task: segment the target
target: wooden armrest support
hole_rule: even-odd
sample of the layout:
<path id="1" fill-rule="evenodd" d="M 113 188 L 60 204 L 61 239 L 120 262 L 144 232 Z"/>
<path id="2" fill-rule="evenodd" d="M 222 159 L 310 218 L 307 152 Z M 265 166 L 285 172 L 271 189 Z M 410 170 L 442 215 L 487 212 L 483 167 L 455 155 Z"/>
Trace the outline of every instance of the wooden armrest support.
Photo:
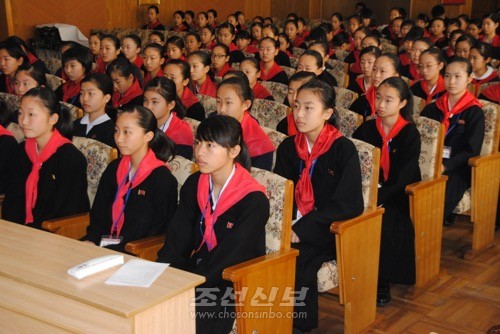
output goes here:
<path id="1" fill-rule="evenodd" d="M 165 239 L 166 237 L 164 233 L 163 235 L 159 235 L 146 238 L 130 242 L 127 243 L 125 247 L 126 252 L 137 256 L 141 254 L 146 248 L 147 248 L 165 244 Z"/>
<path id="2" fill-rule="evenodd" d="M 445 175 L 442 175 L 438 177 L 430 180 L 421 181 L 410 184 L 406 186 L 405 190 L 406 194 L 410 195 L 414 195 L 417 191 L 432 187 L 436 184 L 443 182 L 444 182 L 449 178 Z"/>
<path id="3" fill-rule="evenodd" d="M 471 167 L 478 167 L 483 163 L 485 163 L 500 158 L 500 152 L 497 152 L 483 156 L 478 156 L 470 158 L 468 162 Z"/>
<path id="4" fill-rule="evenodd" d="M 381 214 L 385 211 L 382 207 L 377 207 L 373 209 L 366 209 L 363 213 L 358 216 L 348 220 L 333 222 L 330 227 L 330 231 L 335 234 L 341 234 L 345 232 L 349 227 L 359 224 L 369 219 Z"/>
<path id="5" fill-rule="evenodd" d="M 89 213 L 79 214 L 57 219 L 49 220 L 42 222 L 42 228 L 53 233 L 57 233 L 60 228 L 75 224 L 88 224 L 90 220 Z"/>
<path id="6" fill-rule="evenodd" d="M 293 249 L 287 250 L 281 250 L 277 252 L 269 254 L 250 260 L 241 263 L 227 268 L 223 271 L 223 275 L 222 275 L 224 279 L 233 282 L 238 282 L 241 278 L 245 276 L 249 273 L 266 268 L 278 263 L 286 261 L 293 258 L 297 257 L 299 253 L 298 250 L 291 248 Z"/>

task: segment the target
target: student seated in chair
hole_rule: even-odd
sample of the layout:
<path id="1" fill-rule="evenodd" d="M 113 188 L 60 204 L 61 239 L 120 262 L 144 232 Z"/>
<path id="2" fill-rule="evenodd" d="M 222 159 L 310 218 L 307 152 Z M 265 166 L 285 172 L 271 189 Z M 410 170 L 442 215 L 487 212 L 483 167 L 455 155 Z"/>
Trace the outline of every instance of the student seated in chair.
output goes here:
<path id="1" fill-rule="evenodd" d="M 87 229 L 87 234 L 82 240 L 89 241 L 97 245 L 123 252 L 127 242 L 136 240 L 164 233 L 175 211 L 177 204 L 177 181 L 164 163 L 173 158 L 174 144 L 158 127 L 155 115 L 148 109 L 141 106 L 136 106 L 121 112 L 118 116 L 115 127 L 115 140 L 122 158 L 112 161 L 102 175 L 90 215 L 90 224 Z"/>
<path id="2" fill-rule="evenodd" d="M 294 312 L 307 312 L 307 318 L 294 318 L 294 327 L 304 331 L 309 331 L 318 326 L 318 298 L 317 273 L 323 263 L 335 259 L 335 251 L 334 236 L 329 230 L 331 222 L 353 218 L 363 212 L 363 203 L 360 164 L 356 148 L 352 142 L 343 136 L 339 130 L 327 122 L 332 118 L 335 99 L 335 93 L 332 87 L 321 81 L 314 79 L 299 87 L 293 108 L 293 113 L 298 133 L 285 139 L 278 148 L 275 173 L 293 181 L 295 185 L 295 199 L 291 242 L 293 247 L 300 251 L 297 261 L 296 272 L 296 292 L 307 291 L 303 306 L 296 306 Z"/>
<path id="3" fill-rule="evenodd" d="M 170 263 L 174 267 L 192 272 L 206 277 L 206 282 L 196 289 L 197 302 L 196 309 L 203 316 L 197 316 L 196 321 L 197 333 L 229 333 L 234 320 L 229 314 L 234 311 L 234 306 L 224 306 L 229 299 L 222 300 L 227 292 L 232 290 L 230 282 L 223 280 L 222 273 L 225 268 L 265 254 L 265 227 L 269 214 L 269 202 L 265 194 L 265 188 L 261 185 L 249 174 L 250 160 L 246 146 L 243 141 L 241 125 L 232 116 L 216 115 L 203 120 L 198 127 L 195 139 L 194 155 L 200 171 L 188 177 L 181 190 L 179 206 L 168 230 L 165 244 L 158 254 L 158 261 Z M 214 306 L 202 306 L 208 303 Z M 225 318 L 219 314 L 228 314 Z"/>
<path id="4" fill-rule="evenodd" d="M 414 242 L 415 234 L 413 225 L 410 218 L 408 197 L 405 193 L 405 186 L 421 180 L 418 160 L 420 155 L 420 135 L 412 120 L 413 98 L 411 91 L 403 80 L 397 76 L 386 79 L 378 86 L 375 105 L 377 118 L 365 122 L 354 132 L 353 137 L 364 141 L 380 148 L 381 152 L 380 167 L 380 186 L 378 190 L 378 204 L 386 208 L 382 220 L 381 244 L 377 298 L 377 304 L 381 306 L 386 305 L 391 299 L 389 283 L 415 284 L 415 247 Z"/>

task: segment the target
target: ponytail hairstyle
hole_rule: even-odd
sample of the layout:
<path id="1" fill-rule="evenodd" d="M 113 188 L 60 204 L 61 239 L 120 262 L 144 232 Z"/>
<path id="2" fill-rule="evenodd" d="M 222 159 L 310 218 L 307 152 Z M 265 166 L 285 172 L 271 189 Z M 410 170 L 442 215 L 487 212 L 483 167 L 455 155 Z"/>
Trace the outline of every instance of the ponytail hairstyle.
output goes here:
<path id="1" fill-rule="evenodd" d="M 250 112 L 254 97 L 253 95 L 253 91 L 249 84 L 248 78 L 246 77 L 234 77 L 228 78 L 220 82 L 217 87 L 217 90 L 224 86 L 228 86 L 232 88 L 236 93 L 242 102 L 249 100 L 252 103 L 248 109 Z"/>
<path id="2" fill-rule="evenodd" d="M 306 82 L 298 89 L 297 93 L 298 95 L 301 91 L 308 90 L 310 91 L 319 97 L 321 102 L 324 109 L 330 109 L 334 110 L 331 117 L 328 121 L 328 123 L 336 127 L 337 127 L 337 118 L 335 110 L 335 106 L 336 94 L 334 88 L 323 81 L 315 78 Z"/>
<path id="3" fill-rule="evenodd" d="M 176 92 L 176 88 L 175 84 L 172 80 L 165 77 L 155 77 L 147 83 L 144 89 L 144 93 L 148 91 L 152 91 L 160 95 L 166 100 L 167 104 L 173 101 L 175 102 L 175 106 L 172 110 L 176 112 L 178 118 L 183 119 L 186 115 L 186 109 Z"/>
<path id="4" fill-rule="evenodd" d="M 241 125 L 236 119 L 230 116 L 222 115 L 214 115 L 203 120 L 199 125 L 196 132 L 195 140 L 199 142 L 214 142 L 228 150 L 239 145 L 241 149 L 239 155 L 235 158 L 235 162 L 237 162 L 250 172 L 251 168 L 251 163 L 248 149 L 243 139 L 243 135 Z"/>
<path id="5" fill-rule="evenodd" d="M 48 111 L 50 116 L 54 114 L 58 114 L 58 120 L 54 126 L 54 128 L 60 132 L 62 136 L 70 140 L 72 139 L 73 127 L 73 120 L 69 110 L 67 107 L 62 107 L 57 98 L 55 94 L 51 89 L 44 87 L 37 87 L 31 89 L 25 93 L 21 99 L 21 101 L 27 97 L 33 97 L 38 99 L 44 108 Z"/>
<path id="6" fill-rule="evenodd" d="M 443 74 L 444 70 L 446 66 L 446 61 L 443 55 L 443 52 L 438 48 L 434 46 L 430 48 L 425 50 L 420 54 L 420 59 L 423 55 L 427 54 L 432 55 L 438 64 L 443 63 L 443 67 L 440 71 L 440 74 Z"/>
<path id="7" fill-rule="evenodd" d="M 169 138 L 165 134 L 162 130 L 158 128 L 157 121 L 152 111 L 145 107 L 141 106 L 134 106 L 125 109 L 118 114 L 117 119 L 124 113 L 135 114 L 137 115 L 137 123 L 144 131 L 144 133 L 153 132 L 154 135 L 152 139 L 148 144 L 148 147 L 152 149 L 158 159 L 165 162 L 171 161 L 175 156 L 175 143 Z"/>
<path id="8" fill-rule="evenodd" d="M 132 75 L 136 81 L 137 79 L 142 88 L 142 74 L 138 67 L 132 63 L 127 59 L 125 57 L 121 57 L 114 60 L 108 65 L 106 72 L 110 78 L 112 73 L 117 73 L 119 77 L 128 78 Z"/>
<path id="9" fill-rule="evenodd" d="M 21 65 L 16 72 L 16 74 L 22 71 L 26 72 L 27 74 L 37 82 L 37 86 L 45 86 L 47 85 L 46 80 L 46 76 L 42 69 L 29 64 L 27 65 Z"/>
<path id="10" fill-rule="evenodd" d="M 411 90 L 407 84 L 402 78 L 398 77 L 390 77 L 382 81 L 378 87 L 377 90 L 384 85 L 391 87 L 397 90 L 399 97 L 401 101 L 406 100 L 407 102 L 405 106 L 400 110 L 400 114 L 407 122 L 413 123 L 413 106 L 414 102 L 413 95 Z"/>

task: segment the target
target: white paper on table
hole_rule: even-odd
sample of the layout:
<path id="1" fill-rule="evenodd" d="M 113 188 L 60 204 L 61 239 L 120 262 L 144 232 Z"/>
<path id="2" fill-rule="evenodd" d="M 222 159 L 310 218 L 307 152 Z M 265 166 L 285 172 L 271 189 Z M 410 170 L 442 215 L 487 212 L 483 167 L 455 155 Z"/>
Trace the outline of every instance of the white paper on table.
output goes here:
<path id="1" fill-rule="evenodd" d="M 114 274 L 105 281 L 105 284 L 126 286 L 149 287 L 163 272 L 170 264 L 153 262 L 137 259 L 132 259 L 125 264 Z"/>

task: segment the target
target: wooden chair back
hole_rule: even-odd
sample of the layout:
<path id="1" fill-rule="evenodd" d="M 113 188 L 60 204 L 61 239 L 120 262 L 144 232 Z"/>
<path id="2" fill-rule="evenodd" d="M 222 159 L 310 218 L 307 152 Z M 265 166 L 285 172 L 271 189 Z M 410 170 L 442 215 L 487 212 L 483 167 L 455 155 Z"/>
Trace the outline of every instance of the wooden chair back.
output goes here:
<path id="1" fill-rule="evenodd" d="M 288 90 L 288 86 L 284 84 L 276 82 L 268 81 L 263 81 L 261 84 L 269 90 L 273 97 L 276 102 L 283 103 L 285 100 L 287 96 Z"/>
<path id="2" fill-rule="evenodd" d="M 270 128 L 275 129 L 277 125 L 281 120 L 287 116 L 288 112 L 288 107 L 281 103 L 274 101 L 263 99 L 254 99 L 250 112 L 252 116 L 256 118 L 260 125 L 266 127 Z"/>
<path id="3" fill-rule="evenodd" d="M 363 122 L 363 117 L 357 113 L 342 107 L 336 107 L 335 111 L 337 115 L 337 118 L 339 129 L 346 137 L 351 138 L 354 132 Z"/>

